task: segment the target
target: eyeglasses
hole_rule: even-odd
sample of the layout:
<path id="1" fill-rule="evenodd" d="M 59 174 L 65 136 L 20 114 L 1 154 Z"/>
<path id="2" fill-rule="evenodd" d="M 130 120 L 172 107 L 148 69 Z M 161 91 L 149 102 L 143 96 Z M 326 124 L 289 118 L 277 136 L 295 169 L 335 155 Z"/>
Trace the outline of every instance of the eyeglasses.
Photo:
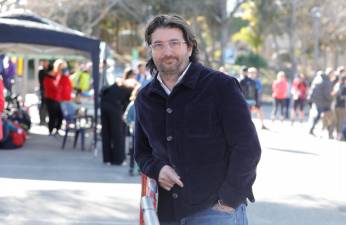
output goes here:
<path id="1" fill-rule="evenodd" d="M 170 40 L 172 41 L 162 42 L 156 42 L 150 45 L 150 47 L 151 47 L 153 51 L 160 51 L 164 50 L 167 44 L 168 44 L 168 45 L 171 49 L 176 50 L 180 48 L 182 44 L 186 44 L 188 42 L 176 40 Z"/>

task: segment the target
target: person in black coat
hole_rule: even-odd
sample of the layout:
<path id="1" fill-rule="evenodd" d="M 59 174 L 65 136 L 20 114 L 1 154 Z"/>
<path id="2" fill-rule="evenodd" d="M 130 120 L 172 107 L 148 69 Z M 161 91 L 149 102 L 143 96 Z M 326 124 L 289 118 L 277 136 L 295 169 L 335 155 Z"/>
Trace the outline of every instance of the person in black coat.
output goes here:
<path id="1" fill-rule="evenodd" d="M 40 99 L 41 101 L 39 107 L 40 124 L 42 125 L 46 124 L 46 117 L 48 113 L 47 111 L 47 107 L 45 102 L 44 93 L 44 79 L 48 72 L 49 61 L 47 60 L 43 60 L 42 59 L 41 64 L 38 74 L 39 84 L 39 89 Z"/>
<path id="2" fill-rule="evenodd" d="M 151 54 L 147 66 L 154 76 L 151 82 L 140 90 L 135 101 L 136 116 L 135 123 L 135 159 L 142 173 L 158 182 L 158 218 L 161 225 L 177 225 L 184 224 L 195 225 L 208 224 L 247 225 L 246 208 L 247 200 L 254 201 L 252 186 L 256 177 L 256 167 L 260 158 L 261 150 L 255 127 L 252 122 L 248 106 L 241 91 L 238 81 L 234 78 L 204 66 L 198 62 L 197 53 L 198 53 L 197 42 L 190 26 L 179 16 L 162 15 L 154 18 L 149 24 L 145 32 L 145 39 Z"/>
<path id="3" fill-rule="evenodd" d="M 101 131 L 102 139 L 103 162 L 109 165 L 121 165 L 126 158 L 125 151 L 125 136 L 126 126 L 122 118 L 128 104 L 132 91 L 139 83 L 134 79 L 135 75 L 134 70 L 130 69 L 125 71 L 123 78 L 118 78 L 114 84 L 104 89 L 101 93 L 101 115 L 102 133 Z"/>

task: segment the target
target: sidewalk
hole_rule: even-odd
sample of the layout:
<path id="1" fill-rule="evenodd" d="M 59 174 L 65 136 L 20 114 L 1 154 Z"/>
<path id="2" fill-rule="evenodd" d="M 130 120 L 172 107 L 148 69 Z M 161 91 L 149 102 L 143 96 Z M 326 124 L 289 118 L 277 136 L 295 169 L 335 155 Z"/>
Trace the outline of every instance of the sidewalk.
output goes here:
<path id="1" fill-rule="evenodd" d="M 42 128 L 34 127 L 24 148 L 18 150 L 0 151 L 0 224 L 23 225 L 59 224 L 88 225 L 114 224 L 129 225 L 137 225 L 140 191 L 139 177 L 128 177 L 128 166 L 107 166 L 103 164 L 100 155 L 96 158 L 91 151 L 82 152 L 78 149 L 72 149 L 72 137 L 67 143 L 65 150 L 60 149 L 63 138 L 43 135 Z"/>
<path id="2" fill-rule="evenodd" d="M 0 225 L 138 225 L 138 221 L 140 190 L 139 177 L 128 177 L 128 166 L 104 166 L 99 154 L 96 158 L 91 151 L 82 152 L 78 149 L 71 149 L 72 139 L 68 140 L 65 150 L 61 150 L 62 137 L 50 137 L 46 135 L 47 131 L 34 127 L 28 141 L 23 149 L 11 151 L 0 151 Z M 248 205 L 249 225 L 345 225 L 346 217 L 346 143 L 308 135 L 308 124 L 295 123 L 293 126 L 289 121 L 273 123 L 265 120 L 269 130 L 258 129 L 259 136 L 262 147 L 262 157 L 257 170 L 257 178 L 254 188 L 257 203 Z M 259 121 L 255 119 L 255 126 L 260 127 Z"/>

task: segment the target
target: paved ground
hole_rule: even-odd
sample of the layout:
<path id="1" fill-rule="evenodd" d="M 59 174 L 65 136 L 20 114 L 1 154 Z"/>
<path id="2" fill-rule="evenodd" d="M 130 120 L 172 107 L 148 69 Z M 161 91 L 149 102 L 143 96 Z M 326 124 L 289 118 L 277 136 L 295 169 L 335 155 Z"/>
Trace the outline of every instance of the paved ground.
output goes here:
<path id="1" fill-rule="evenodd" d="M 48 137 L 45 130 L 36 126 L 32 134 L 23 149 L 12 151 L 0 151 L 0 225 L 44 225 L 48 224 L 87 225 L 137 225 L 140 187 L 138 177 L 128 177 L 127 172 L 127 166 L 106 166 L 101 163 L 100 156 L 95 157 L 92 152 L 82 152 L 78 149 L 60 150 L 61 137 Z M 308 127 L 304 124 L 273 123 L 266 121 L 270 130 L 258 130 L 263 150 L 262 158 L 258 168 L 258 176 L 254 189 L 257 202 L 248 206 L 250 225 L 346 225 L 346 143 L 328 140 L 322 132 L 318 133 L 319 137 L 314 137 L 307 135 Z M 72 146 L 71 140 L 66 146 Z"/>
<path id="2" fill-rule="evenodd" d="M 330 140 L 324 137 L 328 134 L 320 132 L 319 134 L 322 138 L 307 135 L 308 129 L 307 124 L 294 124 L 294 126 L 287 122 L 283 123 L 279 122 L 273 124 L 267 121 L 267 125 L 271 130 L 260 130 L 259 134 L 263 151 L 261 161 L 258 168 L 258 177 L 254 187 L 257 202 L 248 206 L 250 224 L 257 225 L 270 225 L 274 224 L 287 225 L 346 225 L 346 143 Z"/>
<path id="3" fill-rule="evenodd" d="M 32 134 L 23 149 L 12 151 L 0 151 L 0 224 L 13 225 L 69 224 L 92 225 L 105 225 L 109 224 L 130 225 L 138 224 L 138 211 L 140 190 L 139 177 L 128 177 L 127 172 L 127 166 L 107 166 L 102 164 L 100 157 L 95 157 L 92 152 L 82 152 L 78 149 L 60 149 L 62 138 L 36 134 Z M 33 128 L 34 132 L 39 133 L 41 129 Z M 67 143 L 67 147 L 72 146 L 72 140 Z"/>

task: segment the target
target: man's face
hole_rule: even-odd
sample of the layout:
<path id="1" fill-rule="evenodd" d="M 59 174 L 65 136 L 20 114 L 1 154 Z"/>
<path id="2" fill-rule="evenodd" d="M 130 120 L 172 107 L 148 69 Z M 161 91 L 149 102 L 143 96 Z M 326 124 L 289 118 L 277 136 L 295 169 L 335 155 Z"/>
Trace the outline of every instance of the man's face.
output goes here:
<path id="1" fill-rule="evenodd" d="M 151 41 L 152 55 L 153 59 L 156 66 L 160 74 L 167 74 L 180 75 L 183 71 L 189 62 L 189 58 L 192 52 L 192 47 L 188 46 L 183 37 L 183 34 L 181 30 L 177 28 L 158 28 L 153 32 L 151 36 L 152 42 Z"/>
<path id="2" fill-rule="evenodd" d="M 255 71 L 251 71 L 249 72 L 248 73 L 250 78 L 255 79 L 257 78 L 257 72 Z"/>
<path id="3" fill-rule="evenodd" d="M 41 65 L 45 68 L 47 68 L 49 64 L 49 61 L 48 60 L 44 60 L 40 63 L 43 63 Z"/>

